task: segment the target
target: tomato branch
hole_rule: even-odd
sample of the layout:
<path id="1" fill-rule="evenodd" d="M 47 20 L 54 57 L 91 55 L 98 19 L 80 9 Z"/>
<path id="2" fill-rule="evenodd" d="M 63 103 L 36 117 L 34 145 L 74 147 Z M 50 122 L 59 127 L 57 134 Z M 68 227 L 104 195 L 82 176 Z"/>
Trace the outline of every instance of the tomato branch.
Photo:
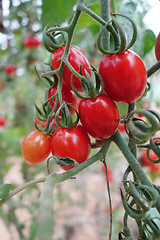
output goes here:
<path id="1" fill-rule="evenodd" d="M 157 63 L 153 65 L 150 69 L 147 70 L 147 76 L 148 78 L 152 75 L 157 71 L 160 69 L 160 61 L 157 62 Z"/>
<path id="2" fill-rule="evenodd" d="M 71 178 L 84 169 L 91 165 L 97 161 L 101 159 L 104 159 L 109 148 L 111 141 L 110 139 L 107 139 L 102 147 L 95 155 L 91 157 L 87 160 L 80 164 L 79 167 L 75 167 L 72 169 L 66 172 L 59 174 L 52 174 L 54 178 L 55 183 L 63 182 L 64 181 Z M 42 177 L 28 182 L 15 189 L 5 198 L 1 200 L 0 201 L 0 205 L 1 207 L 4 203 L 15 195 L 27 188 L 32 186 L 38 183 L 45 182 L 46 178 L 47 177 Z"/>

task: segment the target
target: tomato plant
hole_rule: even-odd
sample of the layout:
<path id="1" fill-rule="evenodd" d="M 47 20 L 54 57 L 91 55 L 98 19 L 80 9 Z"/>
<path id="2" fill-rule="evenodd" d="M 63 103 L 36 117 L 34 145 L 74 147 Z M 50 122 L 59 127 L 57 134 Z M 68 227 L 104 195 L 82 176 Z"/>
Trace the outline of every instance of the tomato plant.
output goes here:
<path id="1" fill-rule="evenodd" d="M 125 52 L 119 53 L 114 54 L 106 55 L 101 60 L 99 68 L 99 72 L 103 79 L 104 83 L 104 89 L 108 96 L 109 96 L 115 101 L 127 104 L 130 104 L 134 102 L 140 98 L 146 86 L 147 80 L 147 75 L 145 67 L 143 62 L 139 56 L 137 54 L 130 50 L 126 50 Z"/>
<path id="2" fill-rule="evenodd" d="M 159 164 L 155 164 L 150 161 L 149 160 L 147 156 L 147 152 L 145 151 L 143 151 L 142 160 L 144 165 L 149 167 L 150 168 L 152 172 L 158 172 L 159 170 Z M 156 154 L 154 153 L 152 149 L 150 149 L 149 152 L 149 157 L 153 160 L 158 160 L 158 158 Z"/>
<path id="3" fill-rule="evenodd" d="M 24 139 L 22 145 L 22 153 L 23 157 L 27 163 L 31 164 L 35 164 L 39 163 L 43 161 L 48 157 L 50 153 L 50 149 L 51 137 L 46 135 L 42 132 L 38 130 L 35 130 L 28 134 Z"/>
<path id="4" fill-rule="evenodd" d="M 80 120 L 82 124 L 88 133 L 93 137 L 97 139 L 104 139 L 108 138 L 113 135 L 116 130 L 117 130 L 119 123 L 119 113 L 117 108 L 115 104 L 107 95 L 103 94 L 94 98 L 82 99 L 79 103 L 79 107 L 78 109 Z"/>
<path id="5" fill-rule="evenodd" d="M 62 101 L 64 101 L 71 104 L 76 110 L 77 107 L 77 99 L 73 91 L 72 90 L 62 86 Z M 57 93 L 57 85 L 56 85 L 52 87 L 51 87 L 48 92 L 48 99 Z M 55 102 L 56 99 L 54 98 L 49 101 L 49 106 L 52 110 L 53 109 Z M 74 110 L 75 109 L 71 108 L 70 109 L 71 114 L 74 114 Z M 56 111 L 60 106 L 59 100 L 56 108 Z"/>
<path id="6" fill-rule="evenodd" d="M 4 69 L 7 75 L 9 75 L 14 74 L 17 70 L 17 66 L 12 64 L 7 64 Z"/>
<path id="7" fill-rule="evenodd" d="M 61 128 L 59 127 L 54 131 L 51 142 L 51 151 L 53 155 L 54 156 L 63 157 L 63 158 L 67 157 L 75 159 L 79 164 L 87 160 L 91 150 L 91 144 L 90 139 L 87 133 L 83 127 L 79 123 L 71 128 Z M 72 166 L 70 167 L 66 166 L 62 166 L 62 169 L 66 170 L 66 171 L 74 167 Z"/>
<path id="8" fill-rule="evenodd" d="M 82 73 L 85 77 L 86 76 L 85 71 L 86 68 L 87 72 L 91 74 L 91 71 L 89 70 L 90 66 L 88 61 L 87 59 L 81 52 L 77 47 L 71 46 L 69 52 L 68 57 L 68 61 L 77 72 L 80 73 L 80 66 L 82 69 Z M 62 62 L 58 61 L 62 56 L 64 52 L 65 48 L 65 46 L 62 47 L 53 52 L 52 57 L 52 66 L 54 70 L 58 69 L 60 65 L 60 63 Z M 65 64 L 63 71 L 63 85 L 67 85 L 67 87 L 71 88 L 71 78 L 72 72 Z M 82 91 L 80 80 L 74 75 L 73 76 L 73 84 L 77 91 Z"/>
<path id="9" fill-rule="evenodd" d="M 156 39 L 155 48 L 155 53 L 157 61 L 160 61 L 160 33 L 159 33 Z"/>

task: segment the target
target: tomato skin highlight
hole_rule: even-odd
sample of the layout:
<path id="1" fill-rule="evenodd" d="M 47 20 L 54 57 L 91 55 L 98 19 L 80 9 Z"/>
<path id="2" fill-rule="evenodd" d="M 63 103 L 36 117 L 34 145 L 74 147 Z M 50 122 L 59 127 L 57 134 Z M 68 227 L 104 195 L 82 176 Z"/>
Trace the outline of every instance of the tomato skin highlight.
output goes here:
<path id="1" fill-rule="evenodd" d="M 149 167 L 150 168 L 152 172 L 158 172 L 159 170 L 159 164 L 155 164 L 149 161 L 149 159 L 147 157 L 147 151 L 144 150 L 143 152 L 142 159 L 144 165 Z M 149 155 L 152 160 L 158 160 L 158 158 L 156 154 L 154 153 L 152 149 L 149 150 Z"/>
<path id="2" fill-rule="evenodd" d="M 160 33 L 159 33 L 156 39 L 155 46 L 155 53 L 157 61 L 160 61 Z"/>
<path id="3" fill-rule="evenodd" d="M 87 68 L 91 68 L 87 59 L 77 47 L 71 46 L 69 52 L 68 57 L 68 61 L 77 72 L 80 73 L 80 65 L 82 68 L 82 75 L 86 77 L 85 70 L 85 68 L 90 75 L 91 75 L 91 71 Z M 62 47 L 53 52 L 52 57 L 51 63 L 53 68 L 53 70 L 55 70 L 59 68 L 61 62 L 57 60 L 62 57 L 65 49 L 65 46 Z M 72 73 L 70 69 L 65 65 L 63 71 L 63 77 L 62 75 L 63 81 L 63 85 L 71 89 L 72 89 L 71 84 L 71 77 Z M 82 89 L 80 81 L 74 74 L 73 77 L 73 84 L 77 91 L 82 91 Z"/>
<path id="4" fill-rule="evenodd" d="M 79 103 L 79 109 L 78 107 L 79 117 L 81 122 L 86 131 L 93 137 L 100 140 L 108 138 L 114 134 L 118 127 L 120 118 L 118 110 L 116 105 L 107 95 L 103 94 L 102 94 L 93 99 L 87 98 L 89 99 L 82 99 Z"/>
<path id="5" fill-rule="evenodd" d="M 51 142 L 51 151 L 54 157 L 55 156 L 64 157 L 69 157 L 74 159 L 80 164 L 86 160 L 87 160 L 91 150 L 91 142 L 89 137 L 87 133 L 83 127 L 79 123 L 71 128 L 61 128 L 59 127 L 54 131 Z M 60 166 L 62 169 L 66 171 L 74 167 L 75 166 L 66 167 L 68 166 Z"/>
<path id="6" fill-rule="evenodd" d="M 137 54 L 130 50 L 126 50 L 125 52 L 119 53 L 114 54 L 106 55 L 101 60 L 99 68 L 99 72 L 104 82 L 104 90 L 108 96 L 112 99 L 117 102 L 128 104 L 130 104 L 134 102 L 140 98 L 145 89 L 147 81 L 147 74 L 146 69 L 143 62 L 139 56 Z"/>
<path id="7" fill-rule="evenodd" d="M 69 89 L 62 86 L 62 101 L 66 101 L 64 102 L 69 103 L 76 109 L 77 109 L 77 99 L 73 91 Z M 50 89 L 48 93 L 48 99 L 57 93 L 57 85 L 56 85 L 51 88 Z M 49 101 L 49 105 L 50 109 L 53 109 L 55 102 L 55 98 L 54 98 Z M 75 112 L 73 108 L 70 108 L 71 115 L 73 115 Z M 58 101 L 57 105 L 56 110 L 60 107 L 60 102 Z"/>
<path id="8" fill-rule="evenodd" d="M 43 161 L 49 156 L 50 152 L 51 136 L 48 136 L 46 135 L 42 132 L 38 130 L 35 130 L 28 134 L 24 139 L 22 145 L 22 149 L 21 149 L 23 157 L 27 163 L 32 164 L 37 164 Z"/>

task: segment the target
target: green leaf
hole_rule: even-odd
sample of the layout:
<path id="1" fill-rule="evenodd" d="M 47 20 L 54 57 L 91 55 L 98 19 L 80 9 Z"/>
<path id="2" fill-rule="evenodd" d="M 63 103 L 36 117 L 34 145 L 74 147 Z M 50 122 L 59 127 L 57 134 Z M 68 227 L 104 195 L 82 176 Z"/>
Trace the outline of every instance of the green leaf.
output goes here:
<path id="1" fill-rule="evenodd" d="M 56 24 L 60 24 L 64 22 L 65 22 L 66 18 L 72 13 L 73 7 L 76 3 L 78 1 L 74 0 L 68 0 L 70 1 L 62 0 L 42 0 L 42 14 L 41 18 L 42 26 L 45 27 L 48 23 L 50 27 L 52 27 Z"/>
<path id="2" fill-rule="evenodd" d="M 0 198 L 3 199 L 7 197 L 10 191 L 12 184 L 3 184 L 5 185 L 1 185 L 0 188 Z"/>
<path id="3" fill-rule="evenodd" d="M 148 29 L 144 31 L 143 36 L 143 54 L 144 56 L 149 52 L 151 51 L 155 44 L 156 37 L 155 36 L 155 35 L 152 30 Z"/>

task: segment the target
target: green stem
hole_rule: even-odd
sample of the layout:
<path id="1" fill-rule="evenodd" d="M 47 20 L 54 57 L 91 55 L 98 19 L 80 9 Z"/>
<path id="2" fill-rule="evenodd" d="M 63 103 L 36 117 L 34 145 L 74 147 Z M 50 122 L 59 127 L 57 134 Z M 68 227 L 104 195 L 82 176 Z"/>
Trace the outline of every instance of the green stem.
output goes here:
<path id="1" fill-rule="evenodd" d="M 55 183 L 62 182 L 68 179 L 69 179 L 81 171 L 97 161 L 101 159 L 104 159 L 109 148 L 111 141 L 110 139 L 106 139 L 104 144 L 102 148 L 93 156 L 91 157 L 87 160 L 79 165 L 80 166 L 76 168 L 76 167 L 68 171 L 61 174 L 53 174 L 53 175 L 55 179 Z M 0 201 L 0 206 L 2 205 L 8 200 L 18 193 L 25 189 L 34 185 L 38 183 L 45 182 L 46 178 L 47 177 L 42 177 L 44 178 L 40 178 L 36 179 L 24 184 L 11 192 L 7 197 L 1 200 Z"/>
<path id="2" fill-rule="evenodd" d="M 100 14 L 103 20 L 105 20 L 105 22 L 109 22 L 110 18 L 110 0 L 100 0 Z M 104 49 L 108 50 L 109 46 L 109 33 L 110 32 L 106 31 L 103 33 L 102 40 L 102 45 Z"/>
<path id="3" fill-rule="evenodd" d="M 157 63 L 152 66 L 148 71 L 147 69 L 147 78 L 148 78 L 152 75 L 157 71 L 160 69 L 160 61 L 157 62 Z"/>
<path id="4" fill-rule="evenodd" d="M 125 157 L 132 169 L 135 174 L 139 180 L 142 184 L 147 185 L 151 187 L 153 187 L 153 186 L 150 181 L 145 174 L 143 170 L 135 157 L 129 148 L 126 143 L 121 136 L 117 130 L 116 132 L 111 138 L 116 144 L 119 148 Z M 160 198 L 159 198 L 156 203 L 155 205 L 159 213 L 160 213 Z"/>

